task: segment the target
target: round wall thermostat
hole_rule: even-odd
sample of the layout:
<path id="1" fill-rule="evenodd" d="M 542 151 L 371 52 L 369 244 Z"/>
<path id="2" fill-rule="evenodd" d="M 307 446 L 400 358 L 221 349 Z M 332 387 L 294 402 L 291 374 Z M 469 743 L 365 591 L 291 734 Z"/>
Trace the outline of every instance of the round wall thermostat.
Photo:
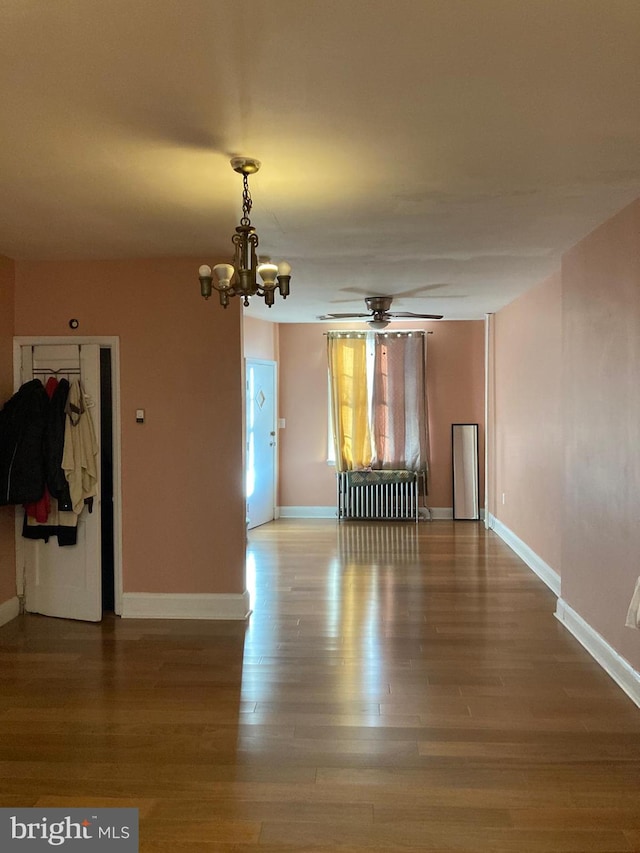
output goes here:
<path id="1" fill-rule="evenodd" d="M 74 319 L 70 319 L 68 324 L 71 329 L 76 329 L 79 327 L 79 323 L 78 319 L 72 318 Z"/>

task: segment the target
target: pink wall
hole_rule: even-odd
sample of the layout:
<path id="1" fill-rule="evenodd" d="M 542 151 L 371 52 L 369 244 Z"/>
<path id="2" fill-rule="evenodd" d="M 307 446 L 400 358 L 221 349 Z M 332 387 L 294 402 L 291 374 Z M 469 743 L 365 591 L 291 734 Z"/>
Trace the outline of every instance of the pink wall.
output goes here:
<path id="1" fill-rule="evenodd" d="M 279 431 L 280 455 L 279 506 L 291 506 L 336 506 L 336 492 L 334 468 L 327 465 L 327 383 L 326 324 L 280 324 L 279 329 L 279 417 L 285 419 L 285 428 Z"/>
<path id="2" fill-rule="evenodd" d="M 245 358 L 250 358 L 273 361 L 277 361 L 278 353 L 278 324 L 243 315 L 243 349 Z"/>
<path id="3" fill-rule="evenodd" d="M 563 408 L 565 459 L 565 482 L 562 518 L 562 595 L 565 601 L 608 641 L 636 670 L 640 670 L 639 633 L 624 627 L 625 616 L 640 569 L 640 391 L 640 199 L 598 228 L 564 256 L 562 267 L 563 351 Z"/>
<path id="4" fill-rule="evenodd" d="M 0 407 L 13 394 L 13 356 L 14 290 L 15 267 L 14 262 L 7 258 L 0 256 Z M 0 604 L 14 597 L 16 593 L 14 511 L 13 507 L 0 507 Z"/>
<path id="5" fill-rule="evenodd" d="M 67 324 L 71 316 L 80 319 L 78 335 L 116 335 L 120 336 L 121 380 L 123 524 L 124 592 L 205 593 L 241 593 L 244 589 L 244 551 L 245 541 L 242 457 L 241 320 L 237 300 L 225 312 L 212 300 L 206 303 L 200 297 L 196 273 L 199 261 L 186 259 L 158 259 L 133 261 L 16 263 L 16 335 L 73 335 Z M 146 408 L 146 424 L 135 424 L 135 408 Z"/>
<path id="6" fill-rule="evenodd" d="M 561 310 L 561 280 L 558 272 L 495 315 L 494 371 L 495 391 L 495 474 L 491 511 L 500 521 L 525 542 L 557 572 L 561 572 L 561 532 L 563 465 L 561 408 L 561 368 L 562 346 Z"/>
<path id="7" fill-rule="evenodd" d="M 280 368 L 280 417 L 286 418 L 286 428 L 280 432 L 280 506 L 336 506 L 335 470 L 326 464 L 327 440 L 327 389 L 326 324 L 282 324 L 279 328 Z M 423 328 L 435 331 L 428 339 L 428 377 L 431 437 L 432 474 L 429 503 L 435 507 L 451 507 L 451 422 L 479 422 L 481 448 L 484 440 L 484 334 L 482 321 L 441 321 L 421 324 L 397 324 L 397 328 Z M 481 477 L 483 477 L 483 455 L 481 450 Z"/>
<path id="8" fill-rule="evenodd" d="M 432 507 L 452 507 L 452 495 L 451 423 L 479 423 L 480 469 L 480 504 L 484 503 L 484 321 L 441 321 L 423 325 L 435 332 L 428 337 L 427 373 L 429 414 L 431 441 L 431 481 L 429 502 Z"/>

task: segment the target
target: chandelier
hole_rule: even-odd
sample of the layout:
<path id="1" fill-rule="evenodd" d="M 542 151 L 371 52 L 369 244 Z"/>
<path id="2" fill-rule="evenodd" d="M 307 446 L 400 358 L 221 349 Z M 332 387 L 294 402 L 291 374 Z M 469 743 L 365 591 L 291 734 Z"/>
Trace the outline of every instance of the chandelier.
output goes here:
<path id="1" fill-rule="evenodd" d="M 243 303 L 245 307 L 249 306 L 249 298 L 256 295 L 264 298 L 266 305 L 270 307 L 274 304 L 276 289 L 285 300 L 290 290 L 291 267 L 285 260 L 276 265 L 267 259 L 260 261 L 257 256 L 258 236 L 250 221 L 249 215 L 252 207 L 252 201 L 248 184 L 248 176 L 257 172 L 261 165 L 259 161 L 251 158 L 236 157 L 230 161 L 233 169 L 243 176 L 243 214 L 232 240 L 235 247 L 234 264 L 223 263 L 215 265 L 213 269 L 208 265 L 199 266 L 199 277 L 202 295 L 206 300 L 211 296 L 213 288 L 218 292 L 221 305 L 225 308 L 229 305 L 230 297 L 237 295 L 243 297 Z M 261 277 L 262 283 L 257 282 L 257 274 Z"/>

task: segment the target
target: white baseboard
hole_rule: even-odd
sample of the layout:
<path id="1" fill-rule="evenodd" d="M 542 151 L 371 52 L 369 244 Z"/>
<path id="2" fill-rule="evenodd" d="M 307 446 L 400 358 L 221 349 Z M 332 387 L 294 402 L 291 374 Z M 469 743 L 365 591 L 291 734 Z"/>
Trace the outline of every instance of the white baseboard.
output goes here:
<path id="1" fill-rule="evenodd" d="M 525 543 L 493 515 L 489 514 L 489 525 L 504 541 L 558 597 L 555 616 L 563 625 L 581 644 L 605 671 L 632 700 L 636 705 L 640 706 L 640 675 L 609 643 L 560 597 L 561 589 L 561 577 Z"/>
<path id="2" fill-rule="evenodd" d="M 561 592 L 561 579 L 559 574 L 540 557 L 523 541 L 514 533 L 494 516 L 489 513 L 489 526 L 525 563 L 559 598 Z"/>
<path id="3" fill-rule="evenodd" d="M 336 506 L 283 506 L 278 508 L 278 517 L 283 518 L 330 518 L 335 520 L 337 517 L 337 510 Z"/>
<path id="4" fill-rule="evenodd" d="M 226 620 L 245 620 L 250 613 L 250 600 L 248 590 L 241 594 L 174 594 L 152 593 L 124 593 L 122 603 L 122 618 L 179 619 Z"/>
<path id="5" fill-rule="evenodd" d="M 561 598 L 558 598 L 555 616 L 563 625 L 581 644 L 625 693 L 629 696 L 636 705 L 640 707 L 640 672 L 636 671 L 628 662 L 617 653 L 613 647 Z"/>
<path id="6" fill-rule="evenodd" d="M 1 604 L 0 605 L 0 627 L 11 621 L 18 616 L 20 611 L 19 604 L 19 598 L 16 596 Z"/>

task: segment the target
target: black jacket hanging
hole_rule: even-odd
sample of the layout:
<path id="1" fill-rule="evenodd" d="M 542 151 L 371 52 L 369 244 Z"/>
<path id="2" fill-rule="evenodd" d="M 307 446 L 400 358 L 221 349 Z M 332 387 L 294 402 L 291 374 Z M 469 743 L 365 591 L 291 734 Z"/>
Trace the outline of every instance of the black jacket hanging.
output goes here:
<path id="1" fill-rule="evenodd" d="M 43 442 L 47 419 L 49 400 L 42 383 L 35 379 L 22 385 L 18 391 L 11 397 L 0 411 L 0 505 L 21 504 L 39 500 L 43 493 L 45 480 Z"/>

